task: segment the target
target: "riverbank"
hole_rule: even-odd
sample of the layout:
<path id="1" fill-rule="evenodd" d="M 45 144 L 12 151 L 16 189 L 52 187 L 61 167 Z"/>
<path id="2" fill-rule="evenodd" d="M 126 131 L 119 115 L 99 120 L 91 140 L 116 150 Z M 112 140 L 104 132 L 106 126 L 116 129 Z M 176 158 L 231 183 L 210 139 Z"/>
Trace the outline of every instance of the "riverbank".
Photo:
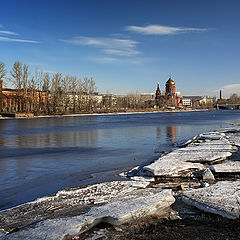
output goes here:
<path id="1" fill-rule="evenodd" d="M 185 109 L 156 109 L 150 108 L 148 109 L 123 109 L 96 111 L 86 112 L 63 114 L 43 115 L 39 114 L 27 113 L 16 113 L 0 114 L 0 121 L 1 119 L 24 118 L 41 118 L 62 117 L 71 117 L 90 116 L 106 115 L 125 114 L 134 114 L 149 113 L 176 112 L 187 112 L 202 111 L 206 111 L 217 110 L 215 109 L 193 109 L 189 108 Z"/>
<path id="2" fill-rule="evenodd" d="M 143 239 L 138 233 L 137 227 L 143 228 L 135 223 L 142 219 L 145 233 L 149 233 L 154 238 L 155 231 L 161 231 L 166 222 L 145 220 L 153 215 L 170 220 L 166 229 L 170 229 L 171 221 L 175 221 L 176 228 L 180 222 L 185 225 L 184 217 L 200 217 L 203 211 L 224 217 L 222 222 L 231 222 L 224 218 L 239 219 L 240 183 L 239 179 L 240 169 L 239 152 L 240 140 L 240 126 L 234 126 L 230 128 L 201 134 L 188 141 L 184 146 L 162 156 L 156 161 L 144 167 L 137 167 L 120 175 L 126 177 L 123 181 L 117 181 L 99 184 L 86 187 L 63 190 L 53 195 L 0 212 L 0 216 L 3 220 L 0 227 L 4 229 L 1 236 L 5 239 L 30 239 L 35 238 L 60 239 L 64 237 L 68 239 L 87 239 L 91 235 L 86 235 L 86 231 L 101 223 L 105 223 L 121 226 L 114 229 L 103 228 L 108 232 L 115 231 L 123 232 L 120 236 L 125 236 L 125 239 Z M 135 226 L 135 230 L 123 226 L 131 221 L 131 226 Z M 102 234 L 102 230 L 94 234 L 98 237 Z M 196 218 L 195 226 L 199 223 Z M 5 235 L 8 230 L 9 234 Z"/>

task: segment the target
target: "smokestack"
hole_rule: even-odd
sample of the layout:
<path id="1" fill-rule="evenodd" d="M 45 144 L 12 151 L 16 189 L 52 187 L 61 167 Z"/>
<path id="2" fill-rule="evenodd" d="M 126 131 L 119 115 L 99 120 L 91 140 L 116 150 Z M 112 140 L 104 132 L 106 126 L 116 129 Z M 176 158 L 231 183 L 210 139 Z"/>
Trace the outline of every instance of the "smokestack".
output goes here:
<path id="1" fill-rule="evenodd" d="M 0 93 L 2 93 L 2 90 L 3 80 L 0 80 Z"/>
<path id="2" fill-rule="evenodd" d="M 219 98 L 221 101 L 222 97 L 222 90 L 220 90 L 220 98 Z"/>

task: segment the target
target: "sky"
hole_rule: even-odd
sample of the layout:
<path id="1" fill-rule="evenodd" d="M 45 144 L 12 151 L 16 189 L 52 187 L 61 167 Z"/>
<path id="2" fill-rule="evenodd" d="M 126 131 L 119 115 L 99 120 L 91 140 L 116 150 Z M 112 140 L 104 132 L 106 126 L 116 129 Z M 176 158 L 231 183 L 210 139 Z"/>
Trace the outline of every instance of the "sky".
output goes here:
<path id="1" fill-rule="evenodd" d="M 165 91 L 165 84 L 171 74 L 172 78 L 176 84 L 176 90 L 185 95 L 200 95 L 219 96 L 219 89 L 222 89 L 223 97 L 228 97 L 232 93 L 240 94 L 240 4 L 240 0 L 99 0 L 0 0 L 1 11 L 0 20 L 0 60 L 6 64 L 8 71 L 12 68 L 15 61 L 20 61 L 29 65 L 33 71 L 37 69 L 46 72 L 54 73 L 58 72 L 80 78 L 87 77 L 93 77 L 100 93 L 125 94 L 139 92 L 155 92 L 157 83 L 159 80 L 161 90 Z"/>

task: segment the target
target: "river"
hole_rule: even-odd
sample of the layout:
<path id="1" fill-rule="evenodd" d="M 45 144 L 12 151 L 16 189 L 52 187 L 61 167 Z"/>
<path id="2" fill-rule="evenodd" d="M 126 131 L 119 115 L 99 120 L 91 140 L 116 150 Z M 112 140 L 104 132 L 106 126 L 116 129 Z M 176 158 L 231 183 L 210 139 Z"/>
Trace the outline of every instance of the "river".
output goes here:
<path id="1" fill-rule="evenodd" d="M 240 120 L 240 110 L 217 110 L 215 111 L 173 112 L 151 113 L 120 114 L 56 117 L 50 117 L 26 119 L 8 119 L 0 120 L 0 210 L 15 206 L 22 203 L 33 200 L 41 196 L 52 194 L 63 188 L 79 186 L 96 183 L 103 181 L 117 179 L 115 174 L 138 165 L 146 164 L 158 158 L 161 152 L 171 151 L 175 147 L 196 135 L 202 132 L 215 130 Z"/>

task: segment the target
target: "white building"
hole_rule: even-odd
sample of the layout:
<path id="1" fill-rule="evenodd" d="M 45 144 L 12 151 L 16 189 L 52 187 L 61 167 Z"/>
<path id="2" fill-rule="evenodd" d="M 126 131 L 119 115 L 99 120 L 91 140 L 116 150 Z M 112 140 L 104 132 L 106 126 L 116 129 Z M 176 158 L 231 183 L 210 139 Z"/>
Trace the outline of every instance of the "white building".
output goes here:
<path id="1" fill-rule="evenodd" d="M 192 107 L 192 100 L 189 98 L 182 98 L 182 101 L 183 107 Z"/>

